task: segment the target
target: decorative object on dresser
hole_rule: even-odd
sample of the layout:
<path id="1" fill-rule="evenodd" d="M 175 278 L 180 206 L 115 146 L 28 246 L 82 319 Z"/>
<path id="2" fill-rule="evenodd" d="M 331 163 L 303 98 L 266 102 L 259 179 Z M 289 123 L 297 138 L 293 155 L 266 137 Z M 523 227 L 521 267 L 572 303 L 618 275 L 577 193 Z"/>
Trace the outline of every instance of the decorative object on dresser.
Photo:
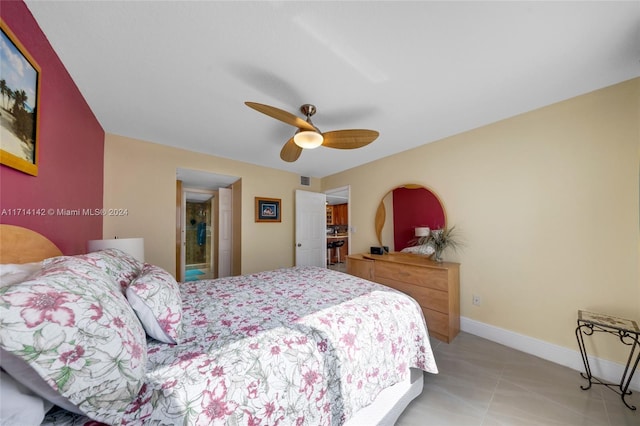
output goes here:
<path id="1" fill-rule="evenodd" d="M 458 233 L 454 226 L 450 227 L 431 231 L 429 236 L 426 239 L 426 244 L 433 246 L 434 250 L 433 259 L 437 262 L 443 262 L 442 255 L 446 248 L 452 248 L 454 251 L 463 246 Z"/>
<path id="2" fill-rule="evenodd" d="M 374 246 L 370 247 L 370 253 L 373 254 L 381 255 L 385 253 L 384 247 L 381 247 Z"/>
<path id="3" fill-rule="evenodd" d="M 384 255 L 362 254 L 347 255 L 347 273 L 392 287 L 413 297 L 420 305 L 424 314 L 430 334 L 435 337 L 448 343 L 452 341 L 459 332 L 460 328 L 459 264 L 450 262 L 435 262 L 424 256 L 405 253 L 393 253 Z"/>

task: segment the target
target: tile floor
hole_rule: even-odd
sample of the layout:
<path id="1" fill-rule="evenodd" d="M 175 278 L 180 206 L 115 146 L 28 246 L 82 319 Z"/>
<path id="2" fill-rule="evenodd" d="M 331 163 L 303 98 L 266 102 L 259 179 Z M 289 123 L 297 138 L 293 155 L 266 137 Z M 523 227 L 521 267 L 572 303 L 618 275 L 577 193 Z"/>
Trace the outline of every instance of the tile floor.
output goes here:
<path id="1" fill-rule="evenodd" d="M 398 420 L 395 426 L 512 426 L 553 426 L 557 425 L 604 426 L 640 426 L 640 392 L 635 392 L 626 398 L 629 403 L 638 407 L 638 411 L 632 411 L 623 405 L 619 395 L 603 386 L 594 386 L 585 392 L 578 387 L 587 383 L 576 371 L 467 333 L 461 332 L 450 345 L 432 338 L 432 345 L 440 372 L 436 375 L 425 374 L 425 385 L 422 394 L 412 402 Z"/>
<path id="2" fill-rule="evenodd" d="M 341 262 L 343 263 L 339 263 L 328 265 L 328 269 L 330 269 L 346 273 L 346 262 Z"/>

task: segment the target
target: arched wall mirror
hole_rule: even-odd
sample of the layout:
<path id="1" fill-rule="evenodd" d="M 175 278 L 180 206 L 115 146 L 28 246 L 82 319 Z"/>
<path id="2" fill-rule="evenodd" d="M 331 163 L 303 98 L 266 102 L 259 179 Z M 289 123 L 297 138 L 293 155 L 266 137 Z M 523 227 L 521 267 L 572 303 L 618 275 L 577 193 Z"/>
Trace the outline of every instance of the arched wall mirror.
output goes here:
<path id="1" fill-rule="evenodd" d="M 399 251 L 411 245 L 411 241 L 415 238 L 415 227 L 428 227 L 432 229 L 438 229 L 446 227 L 446 213 L 440 200 L 434 192 L 420 185 L 414 184 L 407 184 L 392 189 L 384 196 L 377 209 L 375 220 L 376 235 L 381 246 L 388 246 L 391 251 Z"/>

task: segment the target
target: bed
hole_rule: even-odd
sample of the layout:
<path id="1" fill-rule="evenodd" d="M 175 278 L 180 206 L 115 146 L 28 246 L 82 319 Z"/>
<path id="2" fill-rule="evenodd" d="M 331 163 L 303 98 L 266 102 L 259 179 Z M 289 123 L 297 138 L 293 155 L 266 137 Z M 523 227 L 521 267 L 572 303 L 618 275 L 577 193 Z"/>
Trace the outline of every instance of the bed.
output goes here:
<path id="1" fill-rule="evenodd" d="M 324 268 L 296 267 L 213 280 L 178 283 L 165 271 L 153 265 L 142 264 L 121 251 L 114 250 L 64 257 L 50 241 L 38 234 L 22 228 L 0 225 L 0 264 L 27 264 L 34 269 L 19 281 L 0 287 L 0 336 L 3 396 L 7 382 L 15 380 L 43 412 L 43 425 L 135 424 L 316 425 L 356 425 L 393 424 L 410 401 L 422 392 L 423 372 L 438 373 L 419 304 L 404 294 L 384 286 Z M 55 293 L 44 309 L 35 310 L 34 297 Z"/>

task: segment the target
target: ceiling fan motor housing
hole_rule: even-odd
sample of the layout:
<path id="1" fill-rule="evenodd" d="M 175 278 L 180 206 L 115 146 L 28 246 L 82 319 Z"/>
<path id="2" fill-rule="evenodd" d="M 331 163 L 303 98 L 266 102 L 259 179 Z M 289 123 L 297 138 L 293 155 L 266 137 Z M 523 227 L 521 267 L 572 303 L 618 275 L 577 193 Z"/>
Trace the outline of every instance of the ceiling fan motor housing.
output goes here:
<path id="1" fill-rule="evenodd" d="M 305 104 L 301 106 L 300 111 L 308 118 L 312 116 L 316 113 L 316 109 L 315 105 L 309 104 Z"/>

